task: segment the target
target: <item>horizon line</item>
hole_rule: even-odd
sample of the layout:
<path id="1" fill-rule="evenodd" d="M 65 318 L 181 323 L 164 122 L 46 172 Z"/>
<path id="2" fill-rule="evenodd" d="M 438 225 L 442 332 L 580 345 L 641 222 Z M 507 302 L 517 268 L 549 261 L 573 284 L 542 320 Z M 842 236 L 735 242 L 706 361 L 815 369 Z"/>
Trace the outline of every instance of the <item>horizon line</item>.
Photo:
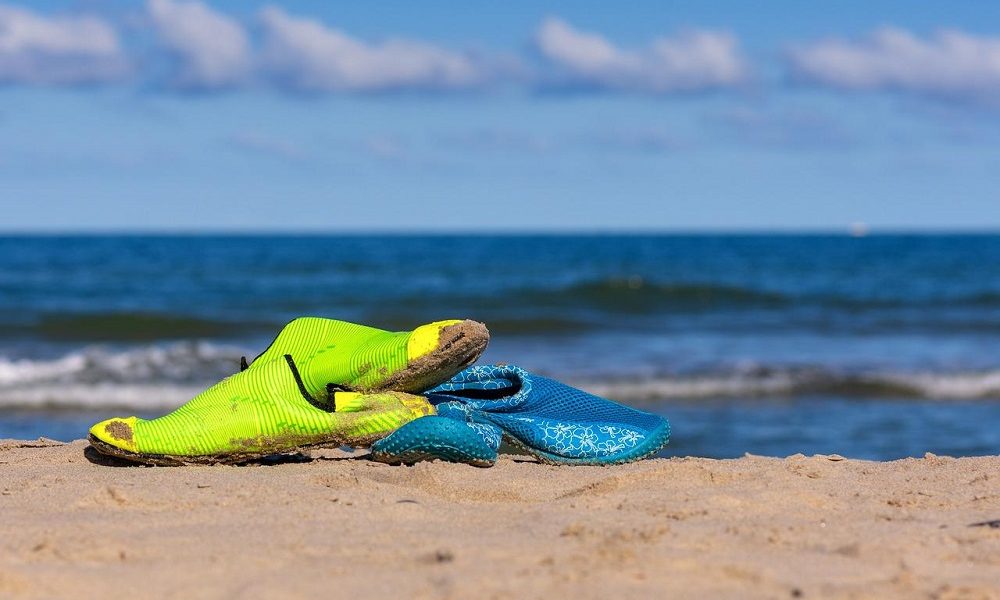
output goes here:
<path id="1" fill-rule="evenodd" d="M 919 235 L 936 236 L 959 235 L 1000 235 L 1000 226 L 976 227 L 880 227 L 867 225 L 860 232 L 855 226 L 833 227 L 730 227 L 714 228 L 704 227 L 628 228 L 511 228 L 466 230 L 455 228 L 367 228 L 345 229 L 289 228 L 235 228 L 207 229 L 185 228 L 124 228 L 89 229 L 0 229 L 0 237 L 249 237 L 266 236 L 270 237 L 313 236 L 317 237 L 337 235 L 346 236 L 385 236 L 389 237 L 428 236 L 456 237 L 469 236 L 594 236 L 773 235 L 833 235 L 851 237 L 873 237 L 891 235 Z"/>

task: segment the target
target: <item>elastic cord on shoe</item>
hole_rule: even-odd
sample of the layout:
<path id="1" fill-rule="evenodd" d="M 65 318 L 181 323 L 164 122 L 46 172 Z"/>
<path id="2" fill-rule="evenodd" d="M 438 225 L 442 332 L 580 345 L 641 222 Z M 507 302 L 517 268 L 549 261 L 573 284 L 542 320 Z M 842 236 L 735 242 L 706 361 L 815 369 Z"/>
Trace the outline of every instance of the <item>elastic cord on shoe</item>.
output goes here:
<path id="1" fill-rule="evenodd" d="M 291 371 L 301 395 L 309 404 L 318 409 L 328 412 L 336 412 L 334 392 L 336 388 L 336 384 L 327 384 L 327 404 L 323 404 L 311 396 L 308 392 L 304 384 L 298 369 L 291 355 L 287 353 L 284 357 Z"/>

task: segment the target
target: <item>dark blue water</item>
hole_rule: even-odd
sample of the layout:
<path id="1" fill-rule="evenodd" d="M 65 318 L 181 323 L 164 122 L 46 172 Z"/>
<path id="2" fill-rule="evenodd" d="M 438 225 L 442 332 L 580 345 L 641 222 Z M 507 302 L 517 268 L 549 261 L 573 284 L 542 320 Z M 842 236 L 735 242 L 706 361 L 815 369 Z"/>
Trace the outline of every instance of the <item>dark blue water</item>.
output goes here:
<path id="1" fill-rule="evenodd" d="M 170 408 L 236 368 L 240 354 L 256 355 L 285 321 L 302 314 L 322 315 L 396 329 L 450 317 L 474 318 L 488 323 L 494 337 L 485 360 L 510 362 L 670 416 L 675 428 L 671 452 L 717 456 L 830 452 L 877 459 L 934 452 L 945 454 L 1000 454 L 1000 235 L 879 236 L 711 235 L 681 236 L 340 236 L 236 237 L 0 237 L 0 437 L 82 437 L 90 420 L 123 412 L 153 414 Z"/>

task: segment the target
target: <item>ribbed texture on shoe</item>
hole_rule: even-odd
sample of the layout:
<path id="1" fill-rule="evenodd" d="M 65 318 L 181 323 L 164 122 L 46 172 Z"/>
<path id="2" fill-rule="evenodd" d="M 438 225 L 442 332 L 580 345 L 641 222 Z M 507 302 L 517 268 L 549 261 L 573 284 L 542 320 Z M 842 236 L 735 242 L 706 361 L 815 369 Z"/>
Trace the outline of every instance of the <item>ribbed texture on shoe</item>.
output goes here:
<path id="1" fill-rule="evenodd" d="M 350 445 L 366 445 L 420 416 L 433 413 L 433 408 L 421 398 L 397 392 L 388 392 L 352 397 L 343 411 L 327 412 L 312 405 L 304 398 L 286 360 L 281 358 L 228 378 L 210 388 L 173 412 L 157 419 L 134 421 L 131 426 L 135 452 L 179 456 L 196 456 L 274 451 L 305 445 L 335 442 Z M 126 450 L 130 449 L 111 440 L 105 440 Z"/>
<path id="2" fill-rule="evenodd" d="M 298 366 L 307 390 L 314 395 L 324 393 L 328 382 L 361 389 L 369 389 L 407 365 L 407 342 L 410 332 L 396 333 L 356 324 L 318 317 L 303 317 L 294 320 L 285 326 L 266 351 L 249 366 L 252 370 L 260 362 L 265 363 L 287 354 L 292 356 Z"/>

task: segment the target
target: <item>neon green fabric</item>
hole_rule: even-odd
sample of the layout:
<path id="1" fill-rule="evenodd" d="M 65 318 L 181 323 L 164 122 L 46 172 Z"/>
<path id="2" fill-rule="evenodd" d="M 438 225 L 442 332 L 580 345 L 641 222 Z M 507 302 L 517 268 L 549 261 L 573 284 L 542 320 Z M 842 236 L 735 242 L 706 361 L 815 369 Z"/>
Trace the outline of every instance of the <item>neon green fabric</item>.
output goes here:
<path id="1" fill-rule="evenodd" d="M 93 438 L 129 453 L 187 457 L 253 454 L 279 451 L 306 445 L 326 444 L 366 446 L 415 418 L 435 412 L 425 399 L 400 392 L 389 392 L 366 395 L 349 392 L 335 393 L 336 412 L 330 412 L 314 405 L 304 396 L 292 366 L 284 356 L 267 362 L 256 360 L 252 368 L 227 378 L 208 389 L 168 415 L 150 421 L 134 417 L 110 419 L 94 425 L 89 432 Z M 314 397 L 317 405 L 327 400 L 327 396 Z"/>
<path id="2" fill-rule="evenodd" d="M 265 364 L 284 355 L 291 355 L 297 364 L 307 391 L 314 396 L 324 394 L 328 383 L 333 383 L 353 389 L 373 391 L 383 389 L 396 373 L 437 349 L 437 342 L 442 330 L 461 321 L 443 321 L 422 326 L 411 332 L 391 332 L 347 322 L 315 317 L 304 317 L 293 320 L 285 326 L 268 348 L 249 365 L 252 371 L 258 364 Z M 457 367 L 437 377 L 438 382 L 445 380 L 461 368 Z M 405 391 L 421 391 L 397 387 Z"/>

